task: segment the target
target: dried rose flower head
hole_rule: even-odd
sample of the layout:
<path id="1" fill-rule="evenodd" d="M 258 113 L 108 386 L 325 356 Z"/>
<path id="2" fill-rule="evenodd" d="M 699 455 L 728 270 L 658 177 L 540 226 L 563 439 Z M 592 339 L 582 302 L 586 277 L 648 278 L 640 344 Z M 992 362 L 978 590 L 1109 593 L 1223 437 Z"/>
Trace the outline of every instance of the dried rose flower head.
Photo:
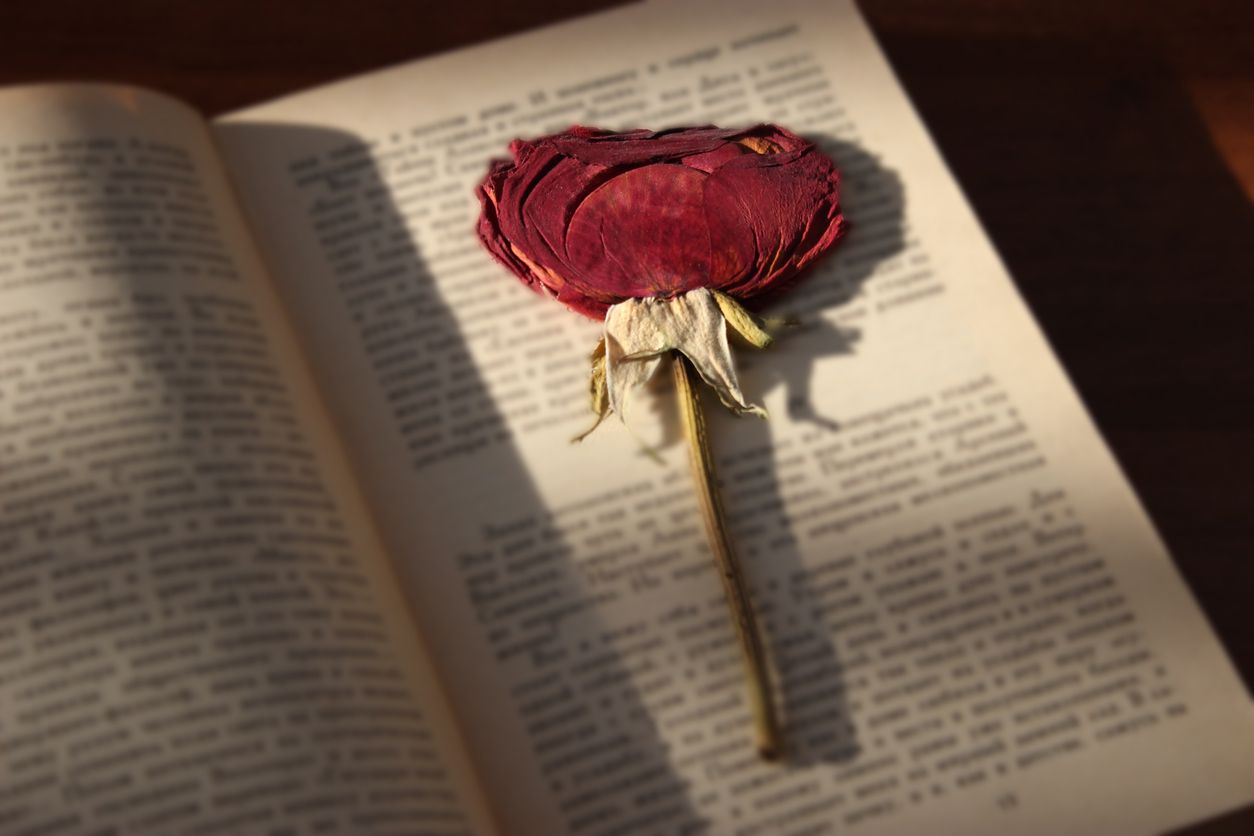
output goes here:
<path id="1" fill-rule="evenodd" d="M 636 297 L 672 297 L 698 288 L 713 289 L 745 301 L 779 287 L 829 247 L 842 234 L 844 222 L 839 203 L 839 175 L 833 162 L 812 143 L 776 125 L 763 124 L 738 130 L 703 127 L 617 133 L 583 127 L 529 141 L 516 139 L 511 146 L 513 161 L 495 160 L 479 191 L 483 207 L 478 233 L 489 250 L 525 282 L 592 318 L 603 318 L 609 306 Z"/>

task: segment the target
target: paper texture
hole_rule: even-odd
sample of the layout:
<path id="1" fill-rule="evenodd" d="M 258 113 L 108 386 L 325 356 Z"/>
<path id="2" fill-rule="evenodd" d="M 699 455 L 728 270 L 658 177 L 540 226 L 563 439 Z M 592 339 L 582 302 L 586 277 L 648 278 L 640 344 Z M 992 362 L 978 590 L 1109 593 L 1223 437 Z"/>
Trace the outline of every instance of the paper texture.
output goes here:
<path id="1" fill-rule="evenodd" d="M 735 3 L 638 6 L 324 88 L 221 119 L 215 133 L 364 484 L 500 821 L 517 833 L 1156 833 L 1254 798 L 1253 717 L 1230 666 L 852 5 L 847 3 Z M 599 336 L 596 325 L 523 288 L 482 251 L 474 235 L 474 185 L 512 137 L 557 131 L 577 122 L 611 128 L 774 120 L 819 141 L 843 167 L 850 232 L 839 253 L 782 305 L 803 319 L 799 332 L 759 355 L 741 354 L 745 398 L 768 406 L 770 422 L 712 416 L 728 510 L 769 635 L 791 753 L 783 768 L 755 758 L 732 629 L 706 549 L 679 443 L 664 445 L 665 467 L 642 457 L 634 439 L 608 425 L 575 448 L 567 440 L 586 425 L 586 357 Z M 674 410 L 664 391 L 653 401 L 663 423 Z"/>

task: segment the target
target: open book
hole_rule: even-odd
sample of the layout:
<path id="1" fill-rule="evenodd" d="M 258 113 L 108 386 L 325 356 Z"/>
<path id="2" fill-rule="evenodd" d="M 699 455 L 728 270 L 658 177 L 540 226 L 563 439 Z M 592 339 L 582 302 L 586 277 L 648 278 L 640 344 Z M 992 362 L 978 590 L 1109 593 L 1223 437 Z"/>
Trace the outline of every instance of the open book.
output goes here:
<path id="1" fill-rule="evenodd" d="M 59 85 L 0 90 L 0 834 L 1157 833 L 1254 801 L 1254 713 L 1231 667 L 852 5 L 782 2 L 642 4 L 352 80 L 211 120 L 161 95 L 112 85 Z M 587 423 L 587 357 L 599 328 L 522 287 L 479 247 L 473 187 L 510 140 L 583 124 L 618 127 L 773 121 L 816 139 L 842 165 L 851 235 L 783 304 L 804 322 L 764 355 L 741 354 L 744 390 L 772 413 L 768 423 L 710 413 L 729 513 L 768 638 L 789 751 L 780 765 L 756 758 L 736 644 L 678 441 L 663 439 L 660 465 L 614 422 L 572 446 Z M 674 403 L 657 394 L 664 429 Z"/>

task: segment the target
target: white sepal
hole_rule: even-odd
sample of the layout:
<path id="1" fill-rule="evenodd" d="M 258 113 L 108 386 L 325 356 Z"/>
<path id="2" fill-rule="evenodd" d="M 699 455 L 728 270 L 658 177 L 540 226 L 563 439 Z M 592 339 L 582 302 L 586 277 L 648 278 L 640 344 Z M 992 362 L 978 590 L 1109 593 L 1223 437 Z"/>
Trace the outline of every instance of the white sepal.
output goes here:
<path id="1" fill-rule="evenodd" d="M 677 350 L 688 358 L 705 382 L 713 388 L 726 406 L 739 414 L 753 414 L 766 417 L 765 409 L 747 402 L 739 386 L 727 336 L 728 322 L 723 313 L 725 303 L 736 304 L 726 297 L 724 303 L 709 289 L 696 289 L 670 299 L 655 297 L 631 299 L 610 307 L 605 317 L 604 332 L 606 388 L 609 408 L 626 423 L 631 397 L 652 378 L 667 351 Z M 741 333 L 741 322 L 734 324 Z"/>

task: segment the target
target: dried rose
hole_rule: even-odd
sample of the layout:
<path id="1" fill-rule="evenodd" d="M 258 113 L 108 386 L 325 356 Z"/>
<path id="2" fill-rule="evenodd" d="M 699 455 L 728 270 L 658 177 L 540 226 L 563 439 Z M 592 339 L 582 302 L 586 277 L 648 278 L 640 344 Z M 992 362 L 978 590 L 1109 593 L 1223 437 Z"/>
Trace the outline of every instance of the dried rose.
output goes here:
<path id="1" fill-rule="evenodd" d="M 739 130 L 704 127 L 615 133 L 582 126 L 531 141 L 515 140 L 511 146 L 513 161 L 495 160 L 478 192 L 483 206 L 478 233 L 489 250 L 524 282 L 588 316 L 601 320 L 610 306 L 631 298 L 672 297 L 699 288 L 719 291 L 742 300 L 760 296 L 788 281 L 837 239 L 845 227 L 839 204 L 839 175 L 833 162 L 811 143 L 776 125 L 763 124 Z"/>
<path id="2" fill-rule="evenodd" d="M 729 539 L 704 420 L 693 385 L 693 368 L 733 411 L 766 414 L 745 401 L 736 377 L 726 332 L 732 329 L 760 348 L 772 341 L 760 322 L 736 301 L 757 298 L 783 285 L 834 243 L 843 231 L 837 168 L 812 144 L 778 126 L 764 124 L 740 131 L 707 127 L 615 133 L 582 127 L 532 141 L 515 140 L 512 161 L 495 160 L 478 192 L 483 207 L 478 231 L 486 247 L 524 282 L 592 318 L 604 319 L 604 335 L 592 355 L 592 406 L 599 419 L 613 411 L 626 421 L 627 396 L 651 377 L 667 354 L 678 353 L 672 366 L 700 504 L 743 652 L 758 749 L 767 758 L 779 756 L 782 732 L 774 708 L 764 649 L 740 566 Z"/>

